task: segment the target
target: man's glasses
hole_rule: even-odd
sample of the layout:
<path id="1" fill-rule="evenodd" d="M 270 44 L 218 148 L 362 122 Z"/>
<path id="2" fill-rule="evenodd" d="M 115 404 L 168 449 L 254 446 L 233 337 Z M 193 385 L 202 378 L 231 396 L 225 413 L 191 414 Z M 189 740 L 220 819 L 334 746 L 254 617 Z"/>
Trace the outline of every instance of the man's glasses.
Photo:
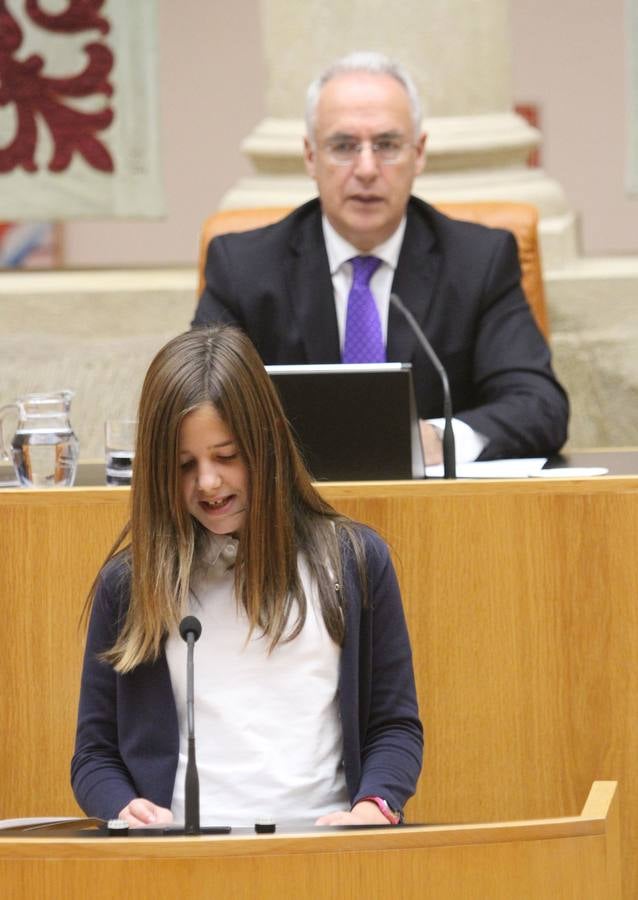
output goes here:
<path id="1" fill-rule="evenodd" d="M 388 164 L 398 163 L 402 159 L 406 147 L 412 146 L 409 142 L 399 138 L 381 138 L 373 141 L 359 141 L 351 139 L 340 139 L 330 140 L 325 143 L 324 149 L 330 161 L 338 165 L 345 165 L 352 164 L 362 151 L 365 145 L 369 145 L 376 160 L 381 163 Z"/>

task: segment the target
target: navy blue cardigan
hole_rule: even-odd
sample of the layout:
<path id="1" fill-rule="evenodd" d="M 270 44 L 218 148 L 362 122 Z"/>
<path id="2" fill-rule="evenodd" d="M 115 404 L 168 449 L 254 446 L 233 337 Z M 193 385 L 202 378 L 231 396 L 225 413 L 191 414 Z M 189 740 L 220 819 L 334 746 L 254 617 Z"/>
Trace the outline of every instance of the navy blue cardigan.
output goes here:
<path id="1" fill-rule="evenodd" d="M 111 819 L 135 797 L 143 797 L 170 809 L 178 758 L 178 723 L 167 662 L 163 651 L 156 662 L 140 665 L 125 675 L 117 674 L 111 666 L 97 659 L 97 655 L 114 644 L 127 607 L 129 592 L 128 563 L 120 557 L 108 563 L 101 574 L 89 624 L 82 676 L 75 750 L 71 766 L 71 781 L 77 801 L 87 815 Z M 419 720 L 410 645 L 396 577 L 385 543 L 369 529 L 362 528 L 368 579 L 368 605 L 363 608 L 361 587 L 351 551 L 344 558 L 344 593 L 346 600 L 346 634 L 341 656 L 339 691 L 346 782 L 351 804 L 366 796 L 382 796 L 393 809 L 400 809 L 415 790 L 422 763 L 423 731 Z"/>

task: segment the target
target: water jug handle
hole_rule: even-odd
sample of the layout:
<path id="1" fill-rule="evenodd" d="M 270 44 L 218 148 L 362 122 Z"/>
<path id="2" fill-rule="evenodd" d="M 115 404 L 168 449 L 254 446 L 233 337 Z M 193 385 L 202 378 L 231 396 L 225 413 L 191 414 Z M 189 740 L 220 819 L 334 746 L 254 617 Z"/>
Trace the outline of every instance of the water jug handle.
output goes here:
<path id="1" fill-rule="evenodd" d="M 12 458 L 7 449 L 4 438 L 3 423 L 5 416 L 11 411 L 17 411 L 19 417 L 20 409 L 17 403 L 11 403 L 0 407 L 0 461 L 12 462 Z"/>

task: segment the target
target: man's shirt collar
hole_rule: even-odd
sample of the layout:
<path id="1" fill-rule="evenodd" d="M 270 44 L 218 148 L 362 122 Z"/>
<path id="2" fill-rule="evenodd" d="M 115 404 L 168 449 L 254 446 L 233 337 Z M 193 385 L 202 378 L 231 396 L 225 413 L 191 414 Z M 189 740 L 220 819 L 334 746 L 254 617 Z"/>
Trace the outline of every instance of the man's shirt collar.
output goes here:
<path id="1" fill-rule="evenodd" d="M 322 215 L 322 226 L 331 275 L 335 274 L 344 263 L 354 257 L 362 255 L 371 255 L 379 258 L 394 270 L 396 269 L 406 226 L 406 216 L 403 217 L 398 227 L 390 237 L 368 253 L 364 254 L 341 236 L 332 226 L 325 215 Z"/>

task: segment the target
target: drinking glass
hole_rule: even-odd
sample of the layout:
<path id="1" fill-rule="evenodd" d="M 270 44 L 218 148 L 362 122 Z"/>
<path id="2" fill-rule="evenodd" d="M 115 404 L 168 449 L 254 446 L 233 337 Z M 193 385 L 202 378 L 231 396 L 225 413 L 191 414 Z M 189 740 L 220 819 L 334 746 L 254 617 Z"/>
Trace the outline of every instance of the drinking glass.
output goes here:
<path id="1" fill-rule="evenodd" d="M 111 485 L 126 486 L 131 484 L 133 460 L 135 453 L 135 444 L 137 424 L 136 420 L 113 419 L 105 421 L 105 453 L 106 483 Z"/>

